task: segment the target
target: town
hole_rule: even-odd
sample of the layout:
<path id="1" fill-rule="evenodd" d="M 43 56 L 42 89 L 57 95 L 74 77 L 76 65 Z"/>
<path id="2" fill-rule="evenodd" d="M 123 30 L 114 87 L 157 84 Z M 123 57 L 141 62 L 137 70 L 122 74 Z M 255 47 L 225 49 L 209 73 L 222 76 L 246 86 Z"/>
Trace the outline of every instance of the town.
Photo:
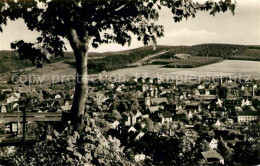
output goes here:
<path id="1" fill-rule="evenodd" d="M 161 80 L 157 78 L 138 78 L 132 77 L 128 81 L 122 82 L 116 82 L 108 81 L 104 82 L 98 81 L 89 82 L 89 93 L 85 109 L 88 115 L 95 120 L 95 122 L 105 136 L 118 139 L 126 154 L 128 159 L 143 165 L 159 164 L 166 165 L 188 165 L 255 164 L 259 161 L 259 157 L 260 107 L 260 81 L 254 80 L 234 80 L 228 77 L 220 78 L 213 81 L 203 80 L 191 83 L 176 83 L 176 81 L 171 81 Z M 28 140 L 34 140 L 35 136 L 34 131 L 40 123 L 50 123 L 54 126 L 58 126 L 63 121 L 70 123 L 69 115 L 73 101 L 74 87 L 74 83 L 58 83 L 49 85 L 32 85 L 26 88 L 22 85 L 3 84 L 0 90 L 0 144 L 20 138 Z M 26 112 L 26 114 L 35 113 L 36 120 L 31 119 L 23 120 L 23 114 L 20 114 L 21 121 L 10 115 L 22 113 L 20 112 Z M 52 114 L 67 115 L 67 118 L 55 117 L 49 118 L 39 115 Z M 5 121 L 5 115 L 9 115 L 9 121 Z"/>

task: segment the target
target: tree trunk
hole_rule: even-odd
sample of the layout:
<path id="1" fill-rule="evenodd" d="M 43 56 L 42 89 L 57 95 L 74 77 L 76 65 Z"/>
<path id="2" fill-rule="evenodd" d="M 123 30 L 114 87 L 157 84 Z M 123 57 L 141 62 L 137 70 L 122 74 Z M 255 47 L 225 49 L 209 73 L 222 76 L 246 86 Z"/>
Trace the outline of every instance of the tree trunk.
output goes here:
<path id="1" fill-rule="evenodd" d="M 72 29 L 69 37 L 68 37 L 74 53 L 76 61 L 76 78 L 75 82 L 76 82 L 74 97 L 71 111 L 72 115 L 72 124 L 75 126 L 79 126 L 77 125 L 81 122 L 80 117 L 80 116 L 84 114 L 86 101 L 88 92 L 88 80 L 87 75 L 88 77 L 87 69 L 88 49 L 89 42 L 90 38 L 85 38 L 82 40 L 79 39 L 75 30 L 73 29 Z"/>
<path id="2" fill-rule="evenodd" d="M 75 51 L 74 51 L 76 59 L 76 78 L 75 82 L 76 82 L 74 97 L 71 111 L 73 116 L 73 121 L 78 122 L 80 116 L 84 114 L 86 100 L 87 98 L 88 84 L 87 75 L 88 77 L 87 70 L 87 58 L 88 52 L 86 52 L 80 51 L 80 52 L 76 54 Z"/>

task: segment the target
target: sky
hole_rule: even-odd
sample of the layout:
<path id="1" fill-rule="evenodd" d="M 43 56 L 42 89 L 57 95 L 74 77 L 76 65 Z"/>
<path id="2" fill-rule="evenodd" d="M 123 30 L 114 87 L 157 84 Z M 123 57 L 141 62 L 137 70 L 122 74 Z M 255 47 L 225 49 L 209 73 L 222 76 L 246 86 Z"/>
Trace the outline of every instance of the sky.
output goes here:
<path id="1" fill-rule="evenodd" d="M 191 45 L 207 43 L 223 43 L 232 44 L 255 45 L 260 45 L 260 0 L 236 0 L 237 4 L 234 17 L 231 12 L 219 13 L 214 16 L 211 15 L 207 12 L 198 12 L 195 18 L 190 18 L 186 21 L 185 19 L 179 23 L 175 23 L 172 17 L 171 10 L 164 8 L 160 11 L 160 16 L 157 23 L 163 25 L 165 30 L 164 37 L 157 39 L 157 45 Z M 3 27 L 3 33 L 0 33 L 0 50 L 10 50 L 10 43 L 17 40 L 23 40 L 27 42 L 35 42 L 39 34 L 36 32 L 29 31 L 23 21 L 24 20 L 18 20 L 14 22 L 9 21 L 7 25 Z M 130 47 L 116 44 L 104 44 L 96 49 L 90 47 L 90 52 L 97 52 L 120 51 L 139 47 L 143 46 L 142 42 L 137 41 L 134 35 Z M 68 41 L 65 41 L 68 51 L 71 51 Z"/>

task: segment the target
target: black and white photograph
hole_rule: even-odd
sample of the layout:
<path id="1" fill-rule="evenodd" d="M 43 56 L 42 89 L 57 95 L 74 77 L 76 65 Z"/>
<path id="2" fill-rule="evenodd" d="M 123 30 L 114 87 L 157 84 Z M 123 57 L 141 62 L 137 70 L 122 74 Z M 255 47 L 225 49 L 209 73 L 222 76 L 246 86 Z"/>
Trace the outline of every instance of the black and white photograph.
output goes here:
<path id="1" fill-rule="evenodd" d="M 260 166 L 260 0 L 0 0 L 0 166 L 223 166 Z"/>

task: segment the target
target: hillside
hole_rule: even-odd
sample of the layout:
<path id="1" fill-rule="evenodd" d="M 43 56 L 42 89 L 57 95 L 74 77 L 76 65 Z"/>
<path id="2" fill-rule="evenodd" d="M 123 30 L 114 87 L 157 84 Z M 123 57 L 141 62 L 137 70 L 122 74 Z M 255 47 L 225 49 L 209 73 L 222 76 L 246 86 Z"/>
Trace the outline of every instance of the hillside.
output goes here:
<path id="1" fill-rule="evenodd" d="M 88 61 L 88 69 L 89 73 L 98 73 L 105 70 L 106 71 L 110 71 L 118 69 L 127 67 L 127 66 L 136 62 L 146 57 L 151 56 L 157 53 L 159 53 L 172 48 L 171 46 L 158 46 L 156 50 L 154 50 L 152 46 L 148 46 L 144 47 L 139 48 L 126 51 L 122 51 L 118 53 L 113 53 L 115 54 L 110 53 L 109 55 L 103 56 L 103 58 L 93 58 Z M 74 66 L 76 61 L 72 60 L 74 61 L 65 61 L 68 63 Z"/>
<path id="2" fill-rule="evenodd" d="M 36 65 L 33 65 L 31 61 L 27 60 L 20 60 L 16 52 L 17 51 L 0 51 L 0 74 L 16 70 L 20 70 L 26 68 L 33 67 Z M 52 63 L 59 62 L 65 60 L 71 59 L 73 58 L 72 53 L 68 52 L 66 52 L 63 57 L 56 58 L 56 57 L 50 59 L 51 64 Z"/>
<path id="3" fill-rule="evenodd" d="M 164 59 L 168 59 L 172 58 L 175 54 L 189 54 L 193 56 L 221 57 L 225 59 L 231 59 L 250 60 L 254 60 L 259 61 L 260 59 L 260 46 L 249 46 L 241 45 L 221 44 L 200 44 L 202 45 L 186 46 L 177 46 L 172 48 L 169 52 L 165 54 L 160 56 L 160 58 Z"/>
<path id="4" fill-rule="evenodd" d="M 153 50 L 153 46 L 147 46 L 134 49 L 116 52 L 94 53 L 89 53 L 90 60 L 88 66 L 90 73 L 96 73 L 100 72 L 104 70 L 109 71 L 117 69 L 123 68 L 144 58 L 154 54 L 168 50 L 168 52 L 153 58 L 160 59 L 168 59 L 172 58 L 176 54 L 190 54 L 194 56 L 221 57 L 225 59 L 255 60 L 258 61 L 260 60 L 260 46 L 245 46 L 241 45 L 221 44 L 200 44 L 202 45 L 186 46 L 157 46 L 157 50 Z M 9 72 L 15 70 L 22 69 L 33 66 L 30 61 L 21 61 L 17 55 L 15 51 L 0 51 L 0 74 L 5 72 Z M 74 58 L 72 52 L 66 52 L 64 58 L 55 58 L 51 59 L 51 63 L 56 62 L 64 61 L 69 64 L 74 65 Z"/>
<path id="5" fill-rule="evenodd" d="M 89 55 L 90 60 L 89 61 L 89 67 L 91 72 L 97 72 L 105 70 L 112 70 L 116 68 L 120 68 L 126 65 L 126 64 L 135 62 L 149 55 L 160 51 L 163 50 L 171 48 L 171 46 L 158 46 L 156 50 L 154 52 L 152 46 L 145 46 L 139 48 L 121 51 L 115 52 L 108 52 L 100 53 L 90 52 Z M 28 60 L 20 60 L 18 56 L 17 55 L 16 51 L 0 51 L 0 74 L 16 70 L 18 70 L 35 66 Z M 60 62 L 60 61 L 64 61 L 70 64 L 74 65 L 74 59 L 73 52 L 65 52 L 65 53 L 63 58 L 55 58 L 50 59 L 51 63 Z M 106 58 L 102 60 L 101 61 L 102 58 Z M 121 63 L 116 63 L 116 62 L 120 62 Z"/>

